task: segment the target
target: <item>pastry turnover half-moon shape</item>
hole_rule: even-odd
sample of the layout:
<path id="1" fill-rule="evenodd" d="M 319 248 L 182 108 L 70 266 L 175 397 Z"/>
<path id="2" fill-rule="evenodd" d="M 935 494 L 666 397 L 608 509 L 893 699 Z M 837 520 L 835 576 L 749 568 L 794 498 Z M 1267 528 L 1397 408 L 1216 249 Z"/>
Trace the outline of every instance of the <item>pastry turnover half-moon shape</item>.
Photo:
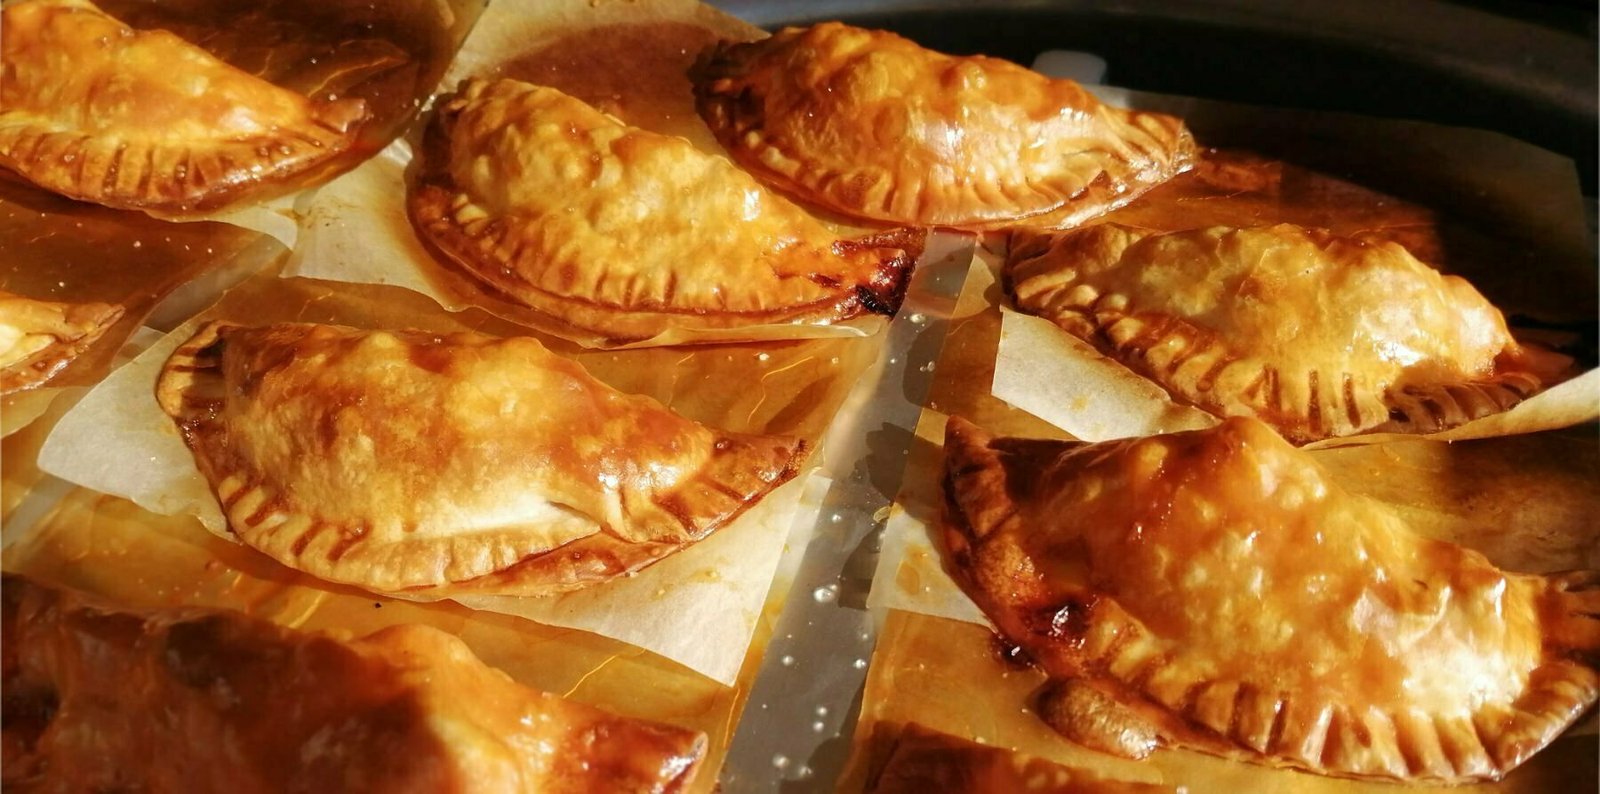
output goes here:
<path id="1" fill-rule="evenodd" d="M 0 290 L 0 394 L 6 394 L 42 385 L 100 338 L 123 314 L 123 307 L 102 303 L 86 303 L 76 304 L 35 300 Z"/>
<path id="2" fill-rule="evenodd" d="M 158 402 L 177 424 L 238 538 L 289 566 L 328 580 L 384 592 L 541 595 L 583 587 L 639 569 L 707 536 L 796 474 L 807 450 L 800 439 L 719 432 L 677 415 L 649 397 L 620 394 L 530 338 L 375 331 L 305 323 L 250 327 L 212 323 L 175 351 L 158 379 Z"/>
<path id="3" fill-rule="evenodd" d="M 811 201 L 849 215 L 897 223 L 981 230 L 1013 225 L 1021 218 L 1066 209 L 1048 220 L 1054 225 L 1070 225 L 1112 209 L 1187 168 L 1195 151 L 1192 137 L 1178 118 L 1108 107 L 1074 81 L 1052 79 L 1005 61 L 983 57 L 954 57 L 927 50 L 897 35 L 830 22 L 807 28 L 788 28 L 766 39 L 748 43 L 723 42 L 705 55 L 693 74 L 699 112 L 734 158 L 761 177 Z"/>
<path id="4" fill-rule="evenodd" d="M 24 0 L 5 6 L 0 36 L 0 164 L 45 188 L 71 198 L 118 208 L 178 212 L 212 209 L 248 190 L 313 168 L 348 148 L 367 112 L 361 99 L 313 100 L 245 73 L 165 30 L 133 30 L 85 0 Z"/>
<path id="5" fill-rule="evenodd" d="M 450 635 L 421 625 L 396 626 L 353 640 L 297 631 L 235 613 L 200 610 L 124 611 L 7 574 L 3 583 L 3 773 L 5 786 L 39 791 L 422 792 L 680 792 L 688 786 L 704 753 L 705 737 L 695 731 L 621 717 L 521 685 L 477 659 L 464 643 Z"/>
<path id="6" fill-rule="evenodd" d="M 1139 757 L 1161 741 L 1233 758 L 1339 776 L 1449 782 L 1496 779 L 1538 752 L 1595 703 L 1600 686 L 1600 571 L 1528 576 L 1500 571 L 1478 552 L 1413 534 L 1393 507 L 1344 491 L 1314 459 L 1253 418 L 1233 418 L 1207 430 L 1095 444 L 991 437 L 964 419 L 952 418 L 946 436 L 944 533 L 956 577 L 1008 640 L 1017 644 L 1054 679 L 1039 712 L 1055 729 L 1088 746 Z"/>
<path id="7" fill-rule="evenodd" d="M 671 328 L 710 329 L 773 323 L 832 323 L 865 312 L 892 314 L 899 306 L 920 235 L 904 233 L 840 241 L 819 222 L 720 157 L 704 153 L 686 140 L 632 127 L 554 89 L 507 79 L 472 79 L 437 114 L 423 152 L 423 170 L 409 197 L 413 221 L 424 239 L 497 292 L 577 328 L 616 341 L 647 339 Z"/>
<path id="8" fill-rule="evenodd" d="M 1047 319 L 1168 390 L 1175 398 L 1219 416 L 1248 415 L 1263 420 L 1297 443 L 1373 431 L 1432 432 L 1505 410 L 1540 389 L 1567 364 L 1562 356 L 1518 345 L 1499 311 L 1462 278 L 1440 274 L 1394 243 L 1372 242 L 1292 225 L 1237 229 L 1221 227 L 1163 234 L 1111 223 L 1060 233 L 1017 232 L 1006 262 L 1003 282 L 1019 310 Z"/>

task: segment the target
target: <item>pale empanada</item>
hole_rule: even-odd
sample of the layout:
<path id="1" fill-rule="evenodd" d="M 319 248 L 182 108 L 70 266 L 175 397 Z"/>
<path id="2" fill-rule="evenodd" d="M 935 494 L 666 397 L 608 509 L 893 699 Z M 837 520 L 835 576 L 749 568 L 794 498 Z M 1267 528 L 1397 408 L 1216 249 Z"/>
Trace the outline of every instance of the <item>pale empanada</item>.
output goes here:
<path id="1" fill-rule="evenodd" d="M 1352 238 L 1292 225 L 1239 229 L 1221 227 L 1165 234 L 1111 224 L 1067 232 L 1015 234 L 1002 282 L 1019 310 L 1045 318 L 1167 389 L 1175 398 L 1219 416 L 1248 415 L 1264 420 L 1296 443 L 1373 431 L 1431 432 L 1504 410 L 1535 392 L 1567 365 L 1563 357 L 1521 346 L 1510 335 L 1502 315 L 1466 281 L 1434 271 L 1396 244 Z"/>
<path id="2" fill-rule="evenodd" d="M 423 171 L 409 198 L 412 217 L 422 236 L 462 267 L 504 295 L 582 330 L 616 341 L 647 339 L 671 328 L 724 328 L 770 323 L 831 323 L 863 312 L 894 313 L 901 299 L 919 235 L 886 235 L 854 241 L 838 240 L 820 223 L 721 158 L 701 152 L 686 140 L 632 127 L 554 89 L 502 78 L 494 81 L 471 80 L 439 111 L 423 153 Z"/>
<path id="3" fill-rule="evenodd" d="M 636 570 L 709 535 L 797 472 L 806 450 L 801 440 L 720 432 L 681 417 L 649 398 L 618 393 L 532 339 L 374 331 L 310 324 L 283 324 L 255 328 L 213 323 L 203 328 L 169 358 L 158 384 L 158 400 L 177 424 L 238 538 L 290 566 L 329 580 L 383 592 L 539 595 L 578 588 Z"/>
<path id="4" fill-rule="evenodd" d="M 1170 786 L 1113 780 L 1016 752 L 963 739 L 913 723 L 907 725 L 894 738 L 882 770 L 873 775 L 866 794 L 1067 794 L 1169 794 L 1178 790 Z"/>
<path id="5" fill-rule="evenodd" d="M 1006 227 L 1030 216 L 1050 213 L 1049 225 L 1071 225 L 1122 204 L 1188 167 L 1194 150 L 1193 139 L 1179 120 L 1161 114 L 1133 112 L 1105 105 L 1074 81 L 1051 79 L 1008 62 L 984 57 L 953 57 L 930 51 L 892 33 L 861 29 L 834 22 L 803 29 L 790 28 L 753 43 L 724 42 L 708 53 L 694 73 L 699 112 L 735 159 L 760 176 L 804 198 L 852 216 L 897 223 L 979 230 Z"/>
<path id="6" fill-rule="evenodd" d="M 1528 576 L 1499 571 L 1476 551 L 1413 534 L 1393 507 L 1344 491 L 1312 457 L 1252 418 L 1231 418 L 1212 429 L 1099 444 L 996 438 L 955 417 L 947 426 L 944 532 L 958 580 L 1004 634 L 1058 682 L 1042 703 L 1041 716 L 1068 736 L 1095 747 L 1139 756 L 1159 740 L 1225 756 L 1341 776 L 1454 782 L 1497 778 L 1536 753 L 1596 702 L 1600 682 L 1600 571 Z"/>
<path id="7" fill-rule="evenodd" d="M 0 290 L 0 395 L 36 387 L 45 383 L 102 336 L 123 314 L 123 307 L 102 303 L 66 303 L 35 300 Z"/>
<path id="8" fill-rule="evenodd" d="M 164 30 L 133 30 L 85 0 L 25 0 L 5 6 L 0 35 L 0 164 L 63 196 L 119 208 L 180 212 L 215 208 L 258 186 L 271 184 L 319 165 L 349 147 L 366 112 L 363 100 L 311 100 L 242 71 Z"/>
<path id="9" fill-rule="evenodd" d="M 235 613 L 192 609 L 128 612 L 8 574 L 3 581 L 3 773 L 4 785 L 30 791 L 365 792 L 680 792 L 688 786 L 704 753 L 705 737 L 694 731 L 622 717 L 523 686 L 478 660 L 456 637 L 419 625 L 392 627 L 352 641 L 297 631 Z"/>

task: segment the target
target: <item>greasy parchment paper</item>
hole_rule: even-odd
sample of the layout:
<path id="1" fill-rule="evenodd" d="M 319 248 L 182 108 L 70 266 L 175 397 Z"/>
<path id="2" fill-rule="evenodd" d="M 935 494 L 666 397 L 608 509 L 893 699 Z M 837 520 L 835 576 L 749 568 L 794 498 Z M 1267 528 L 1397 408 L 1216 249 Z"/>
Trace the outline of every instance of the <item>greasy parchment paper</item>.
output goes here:
<path id="1" fill-rule="evenodd" d="M 211 301 L 222 288 L 252 274 L 286 251 L 275 239 L 235 226 L 213 222 L 169 223 L 138 213 L 119 211 L 69 200 L 34 188 L 0 171 L 0 289 L 37 300 L 77 303 L 103 302 L 123 307 L 122 317 L 95 342 L 42 385 L 0 397 L 0 435 L 8 436 L 29 425 L 62 393 L 92 384 L 105 375 L 122 343 L 142 323 L 161 322 L 169 307 L 189 302 L 189 296 L 208 294 Z"/>
<path id="2" fill-rule="evenodd" d="M 726 156 L 696 113 L 686 72 L 701 49 L 721 38 L 754 39 L 765 33 L 694 0 L 560 0 L 556 2 L 499 0 L 487 9 L 439 88 L 448 93 L 466 76 L 501 75 L 555 87 L 632 124 L 652 131 L 684 137 L 709 154 Z M 503 297 L 457 267 L 441 263 L 417 237 L 406 212 L 407 173 L 422 124 L 404 139 L 394 142 L 377 157 L 320 190 L 307 206 L 302 239 L 284 274 L 355 283 L 391 284 L 422 293 L 452 312 L 475 306 L 524 326 L 589 347 L 625 348 L 738 341 L 872 335 L 884 327 L 883 319 L 869 316 L 832 324 L 776 324 L 730 329 L 671 329 L 649 339 L 619 345 L 594 332 L 576 328 Z M 843 237 L 866 231 L 828 222 Z"/>
<path id="3" fill-rule="evenodd" d="M 944 425 L 949 414 L 965 416 L 997 434 L 1065 439 L 1065 432 L 998 399 L 988 388 L 1001 328 L 988 252 L 974 257 L 916 434 L 898 498 L 887 523 L 869 605 L 884 623 L 866 687 L 854 755 L 839 790 L 859 791 L 899 725 L 912 721 L 1121 779 L 1186 784 L 1194 791 L 1375 792 L 1394 790 L 1392 785 L 1325 778 L 1225 760 L 1186 750 L 1162 750 L 1140 763 L 1087 750 L 1063 739 L 1031 713 L 1032 695 L 1046 680 L 1040 672 L 1005 659 L 986 618 L 946 571 L 937 532 Z M 1451 443 L 1414 438 L 1388 443 L 1315 450 L 1311 453 L 1350 491 L 1381 501 L 1399 511 L 1417 532 L 1477 548 L 1503 569 L 1531 572 L 1600 567 L 1600 495 L 1592 486 L 1600 477 L 1600 444 L 1587 429 L 1572 429 Z M 1567 790 L 1580 781 L 1592 782 L 1597 765 L 1592 716 L 1498 784 L 1448 790 L 1539 791 Z"/>
<path id="4" fill-rule="evenodd" d="M 247 190 L 221 208 L 201 213 L 151 216 L 174 222 L 214 221 L 273 236 L 287 248 L 294 248 L 299 228 L 295 206 L 308 190 L 365 160 L 400 134 L 432 91 L 483 8 L 482 0 L 389 0 L 380 4 L 357 0 L 269 0 L 244 6 L 225 0 L 176 1 L 102 0 L 99 6 L 135 29 L 167 29 L 245 72 L 292 91 L 311 97 L 331 96 L 364 99 L 369 115 L 352 147 L 327 163 L 280 183 Z"/>
<path id="5" fill-rule="evenodd" d="M 993 387 L 996 396 L 1063 429 L 1077 439 L 1096 441 L 1142 436 L 1215 426 L 1220 420 L 1211 414 L 1173 400 L 1165 390 L 1044 319 L 1001 308 L 1002 322 Z M 1571 426 L 1600 419 L 1600 370 L 1591 370 L 1537 394 L 1508 410 L 1452 428 L 1421 436 L 1438 440 L 1462 440 L 1534 432 Z M 1370 433 L 1314 442 L 1311 448 L 1366 444 L 1417 438 L 1416 434 Z"/>
<path id="6" fill-rule="evenodd" d="M 224 319 L 255 324 L 288 320 L 441 331 L 472 330 L 506 336 L 520 329 L 481 312 L 449 314 L 417 294 L 389 288 L 279 278 L 266 272 L 230 292 L 219 304 L 188 322 L 102 382 L 59 422 L 38 456 L 41 469 L 64 480 L 125 498 L 159 514 L 193 514 L 219 537 L 229 537 L 214 500 L 171 421 L 154 401 L 154 384 L 166 356 L 206 319 Z M 637 574 L 590 589 L 547 599 L 480 597 L 463 600 L 475 607 L 603 634 L 650 650 L 722 683 L 731 682 L 742 661 L 805 488 L 803 476 L 776 491 L 708 539 Z M 878 340 L 826 339 L 778 344 L 720 346 L 689 351 L 671 349 L 571 352 L 591 373 L 623 391 L 649 395 L 690 418 L 738 432 L 780 433 L 818 440 L 856 379 L 876 358 Z"/>

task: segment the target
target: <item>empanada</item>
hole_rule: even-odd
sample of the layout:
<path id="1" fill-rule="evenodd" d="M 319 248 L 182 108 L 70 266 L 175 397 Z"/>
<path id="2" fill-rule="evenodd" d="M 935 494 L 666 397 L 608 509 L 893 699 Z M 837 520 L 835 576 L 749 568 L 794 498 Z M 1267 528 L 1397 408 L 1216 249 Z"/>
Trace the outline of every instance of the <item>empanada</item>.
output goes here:
<path id="1" fill-rule="evenodd" d="M 1090 773 L 1012 751 L 959 738 L 914 723 L 906 725 L 895 738 L 884 766 L 868 786 L 867 794 L 1081 794 L 1169 794 L 1179 790 L 1162 784 L 1138 783 L 1106 779 Z"/>
<path id="2" fill-rule="evenodd" d="M 1396 244 L 1341 236 L 1291 225 L 1238 229 L 1221 227 L 1165 234 L 1111 223 L 1063 233 L 1017 232 L 1006 260 L 1003 283 L 1019 310 L 1045 318 L 1165 388 L 1177 399 L 1219 416 L 1248 415 L 1264 420 L 1296 443 L 1373 431 L 1433 432 L 1504 410 L 1536 392 L 1567 364 L 1562 356 L 1519 346 L 1508 331 L 1503 316 L 1465 280 L 1434 271 Z"/>
<path id="3" fill-rule="evenodd" d="M 618 342 L 648 338 L 672 328 L 725 328 L 771 323 L 832 323 L 866 311 L 892 315 L 900 303 L 913 259 L 906 234 L 840 241 L 817 221 L 723 159 L 700 151 L 686 140 L 632 127 L 554 89 L 504 79 L 467 81 L 437 115 L 424 148 L 422 173 L 409 198 L 412 218 L 421 235 L 452 260 L 503 295 L 575 327 Z"/>
<path id="4" fill-rule="evenodd" d="M 3 586 L 3 784 L 31 791 L 380 792 L 680 792 L 688 786 L 706 749 L 699 732 L 619 716 L 523 686 L 479 661 L 460 639 L 422 625 L 395 626 L 352 641 L 297 631 L 236 613 L 186 609 L 131 613 L 7 574 Z"/>
<path id="5" fill-rule="evenodd" d="M 735 160 L 770 182 L 808 200 L 852 216 L 897 223 L 981 230 L 1013 225 L 1021 219 L 1050 212 L 1049 225 L 1069 226 L 1122 204 L 1188 167 L 1195 147 L 1189 132 L 1177 118 L 1106 106 L 1074 81 L 1051 79 L 1008 62 L 984 57 L 953 57 L 927 50 L 897 35 L 830 22 L 807 28 L 788 28 L 764 40 L 748 43 L 724 42 L 708 52 L 693 74 L 699 112 Z"/>
<path id="6" fill-rule="evenodd" d="M 123 307 L 102 303 L 66 303 L 35 300 L 0 290 L 0 395 L 36 387 L 45 383 L 102 336 L 123 314 Z"/>
<path id="7" fill-rule="evenodd" d="M 682 417 L 646 397 L 620 394 L 530 338 L 494 338 L 471 333 L 387 332 L 308 324 L 284 324 L 252 328 L 212 322 L 173 353 L 158 380 L 158 402 L 177 424 L 238 538 L 285 564 L 316 576 L 381 592 L 539 595 L 574 589 L 634 571 L 709 535 L 797 472 L 807 450 L 800 439 L 719 432 Z"/>
<path id="8" fill-rule="evenodd" d="M 362 99 L 312 100 L 241 71 L 165 30 L 133 30 L 85 0 L 25 0 L 5 6 L 0 36 L 0 164 L 61 195 L 118 208 L 179 212 L 213 209 L 249 190 L 316 167 L 349 147 L 366 112 Z"/>
<path id="9" fill-rule="evenodd" d="M 1254 419 L 1232 417 L 1213 429 L 1095 444 L 991 437 L 970 423 L 953 417 L 946 434 L 944 534 L 958 580 L 1009 641 L 1017 644 L 1057 682 L 1039 709 L 1051 726 L 1091 747 L 1138 756 L 1159 740 L 1223 756 L 1341 776 L 1455 782 L 1498 778 L 1540 750 L 1596 702 L 1600 686 L 1600 571 L 1528 576 L 1500 571 L 1477 552 L 1412 533 L 1393 507 L 1344 491 L 1315 460 Z"/>

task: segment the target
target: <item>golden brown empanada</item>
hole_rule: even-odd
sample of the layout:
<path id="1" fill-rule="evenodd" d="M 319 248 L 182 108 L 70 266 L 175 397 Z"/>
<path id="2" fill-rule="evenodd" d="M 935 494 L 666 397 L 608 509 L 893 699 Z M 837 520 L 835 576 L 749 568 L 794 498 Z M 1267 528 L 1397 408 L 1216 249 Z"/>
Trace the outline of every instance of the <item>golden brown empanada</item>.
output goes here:
<path id="1" fill-rule="evenodd" d="M 1001 748 L 972 742 L 912 723 L 907 725 L 895 738 L 884 767 L 866 790 L 871 794 L 1098 794 L 1153 794 L 1178 791 L 1170 786 L 1105 779 L 1091 773 Z"/>
<path id="2" fill-rule="evenodd" d="M 5 6 L 0 44 L 5 67 L 0 72 L 0 164 L 61 195 L 118 208 L 181 212 L 216 208 L 247 190 L 312 168 L 348 148 L 366 111 L 361 99 L 311 100 L 241 71 L 165 30 L 133 31 L 86 0 L 25 0 Z"/>
<path id="3" fill-rule="evenodd" d="M 0 395 L 36 387 L 45 383 L 102 336 L 123 314 L 123 307 L 102 303 L 65 303 L 35 300 L 0 290 Z"/>
<path id="4" fill-rule="evenodd" d="M 205 326 L 169 358 L 158 384 L 158 400 L 178 425 L 239 539 L 290 566 L 329 580 L 383 592 L 540 595 L 579 588 L 639 569 L 712 533 L 798 471 L 807 445 L 796 439 L 720 432 L 683 418 L 647 397 L 620 394 L 532 339 L 364 330 L 309 324 L 282 324 L 255 328 L 215 323 Z"/>
<path id="5" fill-rule="evenodd" d="M 1014 225 L 1019 219 L 1059 210 L 1048 219 L 1051 225 L 1071 225 L 1120 205 L 1188 167 L 1194 148 L 1193 139 L 1178 118 L 1106 106 L 1073 80 L 1053 80 L 1011 63 L 986 57 L 953 57 L 927 50 L 897 35 L 830 22 L 804 29 L 791 28 L 752 43 L 723 42 L 706 55 L 694 75 L 699 112 L 736 161 L 768 180 L 808 200 L 853 216 L 898 223 L 980 230 Z"/>
<path id="6" fill-rule="evenodd" d="M 421 625 L 395 626 L 353 641 L 293 630 L 236 613 L 191 609 L 136 613 L 120 610 L 8 574 L 3 581 L 3 783 L 32 791 L 429 792 L 677 792 L 687 788 L 705 751 L 705 737 L 694 731 L 622 717 L 523 686 L 479 661 L 456 637 Z"/>
<path id="7" fill-rule="evenodd" d="M 1344 491 L 1312 458 L 1251 418 L 1232 418 L 1209 430 L 1095 444 L 993 437 L 955 417 L 947 425 L 944 532 L 958 580 L 1008 640 L 1021 646 L 1056 682 L 1039 709 L 1043 718 L 1066 735 L 1095 748 L 1139 756 L 1160 740 L 1224 756 L 1342 776 L 1453 782 L 1498 778 L 1540 750 L 1597 701 L 1600 686 L 1600 571 L 1527 576 L 1499 571 L 1476 551 L 1413 534 L 1393 507 Z"/>
<path id="8" fill-rule="evenodd" d="M 410 197 L 412 219 L 425 240 L 500 293 L 576 327 L 616 341 L 646 339 L 671 328 L 726 328 L 768 323 L 831 323 L 864 312 L 891 314 L 898 308 L 915 253 L 904 250 L 921 236 L 885 235 L 853 241 L 837 240 L 817 221 L 721 158 L 701 152 L 686 140 L 632 127 L 554 89 L 504 79 L 468 81 L 437 115 L 424 150 L 423 172 Z"/>
<path id="9" fill-rule="evenodd" d="M 1499 311 L 1465 281 L 1430 269 L 1397 244 L 1351 238 L 1291 225 L 1238 229 L 1221 227 L 1165 234 L 1112 224 L 1059 233 L 1017 232 L 1006 261 L 1003 283 L 1019 310 L 1045 318 L 1167 389 L 1175 398 L 1220 416 L 1247 415 L 1264 420 L 1296 443 L 1373 431 L 1432 432 L 1505 410 L 1538 390 L 1567 363 L 1559 356 L 1523 347 L 1514 342 Z"/>

